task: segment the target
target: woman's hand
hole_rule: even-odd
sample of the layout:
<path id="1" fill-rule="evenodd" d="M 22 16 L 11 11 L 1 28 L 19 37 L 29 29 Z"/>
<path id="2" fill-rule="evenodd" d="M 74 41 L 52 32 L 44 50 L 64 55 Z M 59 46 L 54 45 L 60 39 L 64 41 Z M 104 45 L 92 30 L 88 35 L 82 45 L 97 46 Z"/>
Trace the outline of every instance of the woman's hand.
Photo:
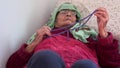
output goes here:
<path id="1" fill-rule="evenodd" d="M 103 38 L 107 37 L 108 35 L 107 30 L 106 32 L 105 28 L 109 19 L 108 13 L 107 12 L 105 8 L 98 8 L 94 15 L 97 16 L 98 28 L 100 36 Z"/>
<path id="2" fill-rule="evenodd" d="M 32 43 L 27 46 L 26 49 L 27 52 L 32 52 L 37 45 L 42 41 L 44 36 L 46 35 L 51 36 L 51 32 L 50 34 L 51 28 L 47 26 L 45 26 L 41 27 L 41 28 L 37 30 L 35 38 Z"/>

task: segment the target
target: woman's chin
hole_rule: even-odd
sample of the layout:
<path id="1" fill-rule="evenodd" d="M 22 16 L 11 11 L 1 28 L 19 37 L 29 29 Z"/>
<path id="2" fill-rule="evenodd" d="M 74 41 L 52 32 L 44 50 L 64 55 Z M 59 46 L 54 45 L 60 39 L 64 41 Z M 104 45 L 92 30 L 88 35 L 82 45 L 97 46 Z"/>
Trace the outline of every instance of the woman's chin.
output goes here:
<path id="1" fill-rule="evenodd" d="M 68 22 L 67 25 L 71 25 L 75 23 L 72 22 Z"/>

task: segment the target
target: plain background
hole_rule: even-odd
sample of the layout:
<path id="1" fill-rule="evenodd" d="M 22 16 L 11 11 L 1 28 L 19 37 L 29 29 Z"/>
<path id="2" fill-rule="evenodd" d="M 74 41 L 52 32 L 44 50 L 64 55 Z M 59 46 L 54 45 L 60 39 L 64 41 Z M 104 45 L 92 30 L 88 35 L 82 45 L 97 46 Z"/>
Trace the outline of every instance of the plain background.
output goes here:
<path id="1" fill-rule="evenodd" d="M 59 0 L 0 0 L 0 68 L 5 68 L 6 61 L 7 61 L 9 56 L 18 49 L 21 45 L 23 43 L 38 29 L 45 23 L 46 23 L 52 11 L 53 11 L 57 1 Z"/>

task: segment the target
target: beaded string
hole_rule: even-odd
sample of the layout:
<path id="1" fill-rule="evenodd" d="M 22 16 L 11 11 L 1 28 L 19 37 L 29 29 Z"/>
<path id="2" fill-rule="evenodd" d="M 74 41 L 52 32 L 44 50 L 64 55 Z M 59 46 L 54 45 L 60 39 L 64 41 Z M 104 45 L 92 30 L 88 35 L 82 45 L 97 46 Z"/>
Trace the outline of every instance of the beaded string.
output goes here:
<path id="1" fill-rule="evenodd" d="M 87 19 L 84 23 L 81 23 L 79 26 L 80 26 L 72 29 L 73 30 L 78 28 L 82 28 L 82 26 L 84 26 L 90 19 L 92 16 L 97 10 L 96 10 L 89 15 L 84 18 L 79 20 L 79 22 L 76 23 L 78 23 L 84 20 Z M 87 19 L 88 18 L 88 19 Z"/>
<path id="2" fill-rule="evenodd" d="M 67 32 L 67 38 L 69 38 L 69 31 L 72 30 L 76 29 L 81 28 L 87 23 L 92 16 L 97 10 L 96 10 L 84 18 L 79 20 L 77 20 L 79 21 L 74 24 L 65 26 L 57 29 L 51 30 L 51 32 L 64 29 L 65 28 L 67 28 L 73 26 L 77 23 L 79 23 L 83 21 L 83 20 L 87 20 L 85 22 L 80 24 L 79 27 L 76 27 L 72 29 L 68 29 L 64 31 L 60 32 L 56 34 L 52 34 L 54 35 L 48 37 L 51 37 L 56 36 L 64 33 Z"/>

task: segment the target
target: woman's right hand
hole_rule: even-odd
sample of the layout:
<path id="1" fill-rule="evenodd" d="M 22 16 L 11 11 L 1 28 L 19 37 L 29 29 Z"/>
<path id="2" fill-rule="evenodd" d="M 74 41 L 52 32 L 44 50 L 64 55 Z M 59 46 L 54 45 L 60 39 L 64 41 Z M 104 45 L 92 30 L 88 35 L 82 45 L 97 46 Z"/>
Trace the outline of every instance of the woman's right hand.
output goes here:
<path id="1" fill-rule="evenodd" d="M 27 46 L 26 49 L 27 52 L 32 52 L 37 45 L 42 41 L 44 36 L 46 35 L 51 36 L 51 31 L 50 33 L 51 29 L 51 28 L 47 26 L 45 26 L 41 27 L 41 28 L 37 30 L 35 38 L 32 43 Z"/>

